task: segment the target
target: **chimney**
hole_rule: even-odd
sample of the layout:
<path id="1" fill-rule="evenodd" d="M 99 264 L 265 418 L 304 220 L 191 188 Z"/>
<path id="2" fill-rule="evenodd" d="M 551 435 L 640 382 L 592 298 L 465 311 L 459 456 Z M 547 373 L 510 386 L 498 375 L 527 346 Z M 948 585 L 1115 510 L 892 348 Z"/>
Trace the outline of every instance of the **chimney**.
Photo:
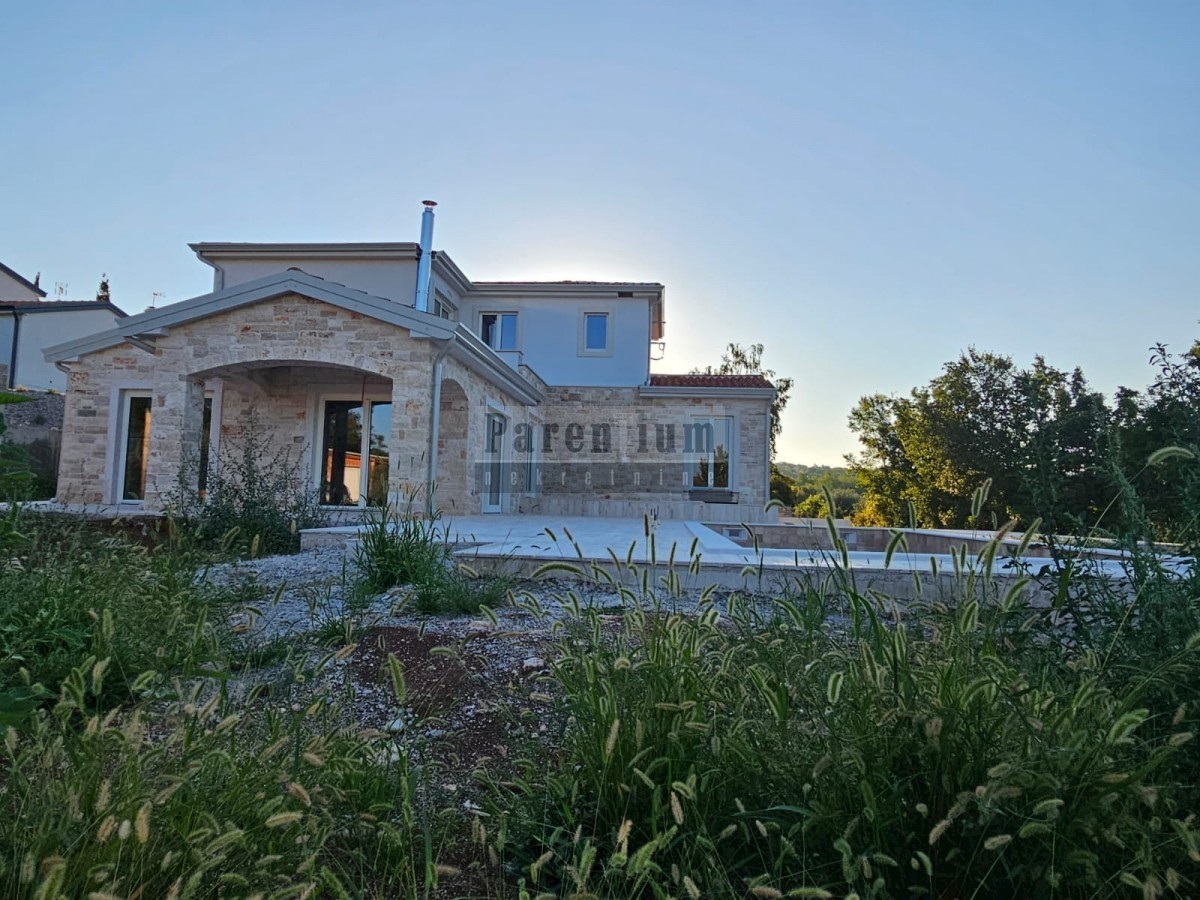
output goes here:
<path id="1" fill-rule="evenodd" d="M 437 205 L 435 201 L 427 200 L 422 202 L 425 208 L 422 215 L 422 220 L 420 242 L 420 255 L 418 266 L 416 292 L 414 307 L 419 311 L 430 312 L 431 267 L 432 255 L 432 239 L 434 219 L 434 213 L 433 208 Z"/>

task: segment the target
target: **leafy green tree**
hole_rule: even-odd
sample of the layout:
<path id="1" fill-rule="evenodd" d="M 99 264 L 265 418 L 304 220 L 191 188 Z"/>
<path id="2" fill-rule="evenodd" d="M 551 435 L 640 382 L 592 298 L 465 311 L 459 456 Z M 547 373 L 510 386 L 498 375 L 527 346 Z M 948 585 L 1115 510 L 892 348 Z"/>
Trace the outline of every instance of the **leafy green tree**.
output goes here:
<path id="1" fill-rule="evenodd" d="M 736 343 L 729 343 L 719 365 L 693 370 L 693 374 L 726 375 L 751 374 L 759 374 L 773 383 L 776 393 L 771 412 L 771 450 L 773 459 L 776 449 L 777 439 L 782 430 L 781 415 L 787 404 L 794 381 L 791 377 L 780 376 L 772 369 L 763 368 L 762 361 L 764 349 L 763 344 L 755 344 L 745 348 Z"/>
<path id="2" fill-rule="evenodd" d="M 96 295 L 96 302 L 103 303 L 111 303 L 111 297 L 108 277 L 106 273 L 102 275 Z"/>
<path id="3" fill-rule="evenodd" d="M 933 380 L 904 397 L 867 396 L 850 413 L 850 427 L 863 445 L 863 452 L 849 459 L 865 496 L 856 520 L 861 524 L 889 525 L 914 524 L 929 527 L 996 527 L 1011 518 L 1026 523 L 1040 516 L 1049 528 L 1078 531 L 1092 525 L 1113 489 L 1108 469 L 1107 414 L 1102 395 L 1092 392 L 1079 369 L 1069 375 L 1037 357 L 1029 369 L 1019 369 L 1009 357 L 969 349 Z M 990 478 L 991 488 L 979 522 L 973 517 L 972 500 L 975 490 Z"/>
<path id="4" fill-rule="evenodd" d="M 1163 343 L 1152 348 L 1150 362 L 1157 370 L 1154 380 L 1143 393 L 1123 387 L 1118 390 L 1112 416 L 1121 472 L 1136 493 L 1137 510 L 1129 514 L 1144 529 L 1147 525 L 1156 533 L 1148 536 L 1184 542 L 1196 542 L 1200 513 L 1200 341 L 1196 341 L 1188 351 L 1180 355 L 1172 354 Z M 1151 456 L 1161 449 L 1172 446 L 1181 447 L 1192 454 L 1192 458 L 1177 456 L 1155 465 L 1148 465 Z"/>

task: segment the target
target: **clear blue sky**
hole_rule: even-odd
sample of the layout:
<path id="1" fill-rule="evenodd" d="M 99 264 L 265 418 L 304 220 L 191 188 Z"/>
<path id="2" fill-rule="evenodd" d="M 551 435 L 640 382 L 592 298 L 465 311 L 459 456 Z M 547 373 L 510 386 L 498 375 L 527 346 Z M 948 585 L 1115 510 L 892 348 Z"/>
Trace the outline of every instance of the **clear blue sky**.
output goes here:
<path id="1" fill-rule="evenodd" d="M 1100 390 L 1148 382 L 1147 346 L 1164 340 L 1181 349 L 1200 336 L 1200 11 L 1198 3 L 455 3 L 240 3 L 8 3 L 0 30 L 0 261 L 87 298 L 107 271 L 117 303 L 137 313 L 161 290 L 171 302 L 207 291 L 211 276 L 184 245 L 194 240 L 416 240 L 421 199 L 440 201 L 436 240 L 473 278 L 612 278 L 657 280 L 667 284 L 667 352 L 657 371 L 680 371 L 717 361 L 726 342 L 765 343 L 767 364 L 796 379 L 779 457 L 787 461 L 835 463 L 856 446 L 844 423 L 861 394 L 906 392 L 970 344 L 1027 362 L 1038 352 L 1063 369 L 1079 364 Z"/>

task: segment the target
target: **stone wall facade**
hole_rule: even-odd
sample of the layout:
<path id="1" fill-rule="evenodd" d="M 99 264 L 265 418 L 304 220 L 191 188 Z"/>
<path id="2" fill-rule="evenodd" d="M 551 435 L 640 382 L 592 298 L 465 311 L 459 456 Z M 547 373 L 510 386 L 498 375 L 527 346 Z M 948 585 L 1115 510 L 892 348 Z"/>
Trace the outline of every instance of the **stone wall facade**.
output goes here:
<path id="1" fill-rule="evenodd" d="M 58 500 L 70 505 L 103 506 L 118 503 L 119 418 L 123 398 L 136 391 L 152 397 L 145 469 L 144 512 L 161 512 L 180 491 L 196 491 L 194 460 L 198 460 L 206 395 L 212 397 L 217 430 L 209 451 L 209 466 L 221 459 L 222 447 L 234 446 L 252 412 L 271 447 L 285 452 L 318 482 L 321 398 L 360 398 L 391 402 L 388 485 L 390 502 L 403 509 L 427 501 L 432 486 L 435 505 L 446 515 L 474 515 L 486 510 L 556 514 L 685 516 L 710 521 L 761 521 L 768 491 L 769 400 L 732 397 L 651 396 L 636 388 L 546 387 L 530 369 L 524 378 L 544 393 L 545 402 L 532 407 L 443 350 L 444 344 L 412 337 L 405 328 L 298 295 L 287 295 L 170 327 L 148 350 L 126 344 L 91 353 L 72 363 L 64 415 Z M 735 427 L 729 489 L 698 495 L 684 478 L 687 429 L 706 417 L 730 417 Z M 492 454 L 488 452 L 488 414 L 500 415 L 504 427 Z M 502 485 L 499 507 L 486 503 L 497 457 Z"/>
<path id="2" fill-rule="evenodd" d="M 684 517 L 717 522 L 762 521 L 769 494 L 770 400 L 753 398 L 682 396 L 650 396 L 638 388 L 550 387 L 541 410 L 545 422 L 539 464 L 542 481 L 523 503 L 522 509 L 565 515 L 602 515 Z M 728 490 L 698 491 L 691 482 L 697 455 L 688 453 L 696 424 L 716 418 L 732 419 L 733 441 Z"/>

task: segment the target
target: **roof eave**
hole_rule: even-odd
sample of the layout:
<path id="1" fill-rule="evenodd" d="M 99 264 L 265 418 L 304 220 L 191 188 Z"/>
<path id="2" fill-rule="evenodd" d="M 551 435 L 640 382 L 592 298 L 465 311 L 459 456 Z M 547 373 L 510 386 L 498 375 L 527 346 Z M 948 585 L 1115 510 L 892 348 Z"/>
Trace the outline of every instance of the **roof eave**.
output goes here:
<path id="1" fill-rule="evenodd" d="M 642 385 L 638 389 L 640 395 L 651 397 L 702 397 L 728 399 L 757 399 L 774 401 L 776 394 L 775 388 L 682 386 Z"/>

